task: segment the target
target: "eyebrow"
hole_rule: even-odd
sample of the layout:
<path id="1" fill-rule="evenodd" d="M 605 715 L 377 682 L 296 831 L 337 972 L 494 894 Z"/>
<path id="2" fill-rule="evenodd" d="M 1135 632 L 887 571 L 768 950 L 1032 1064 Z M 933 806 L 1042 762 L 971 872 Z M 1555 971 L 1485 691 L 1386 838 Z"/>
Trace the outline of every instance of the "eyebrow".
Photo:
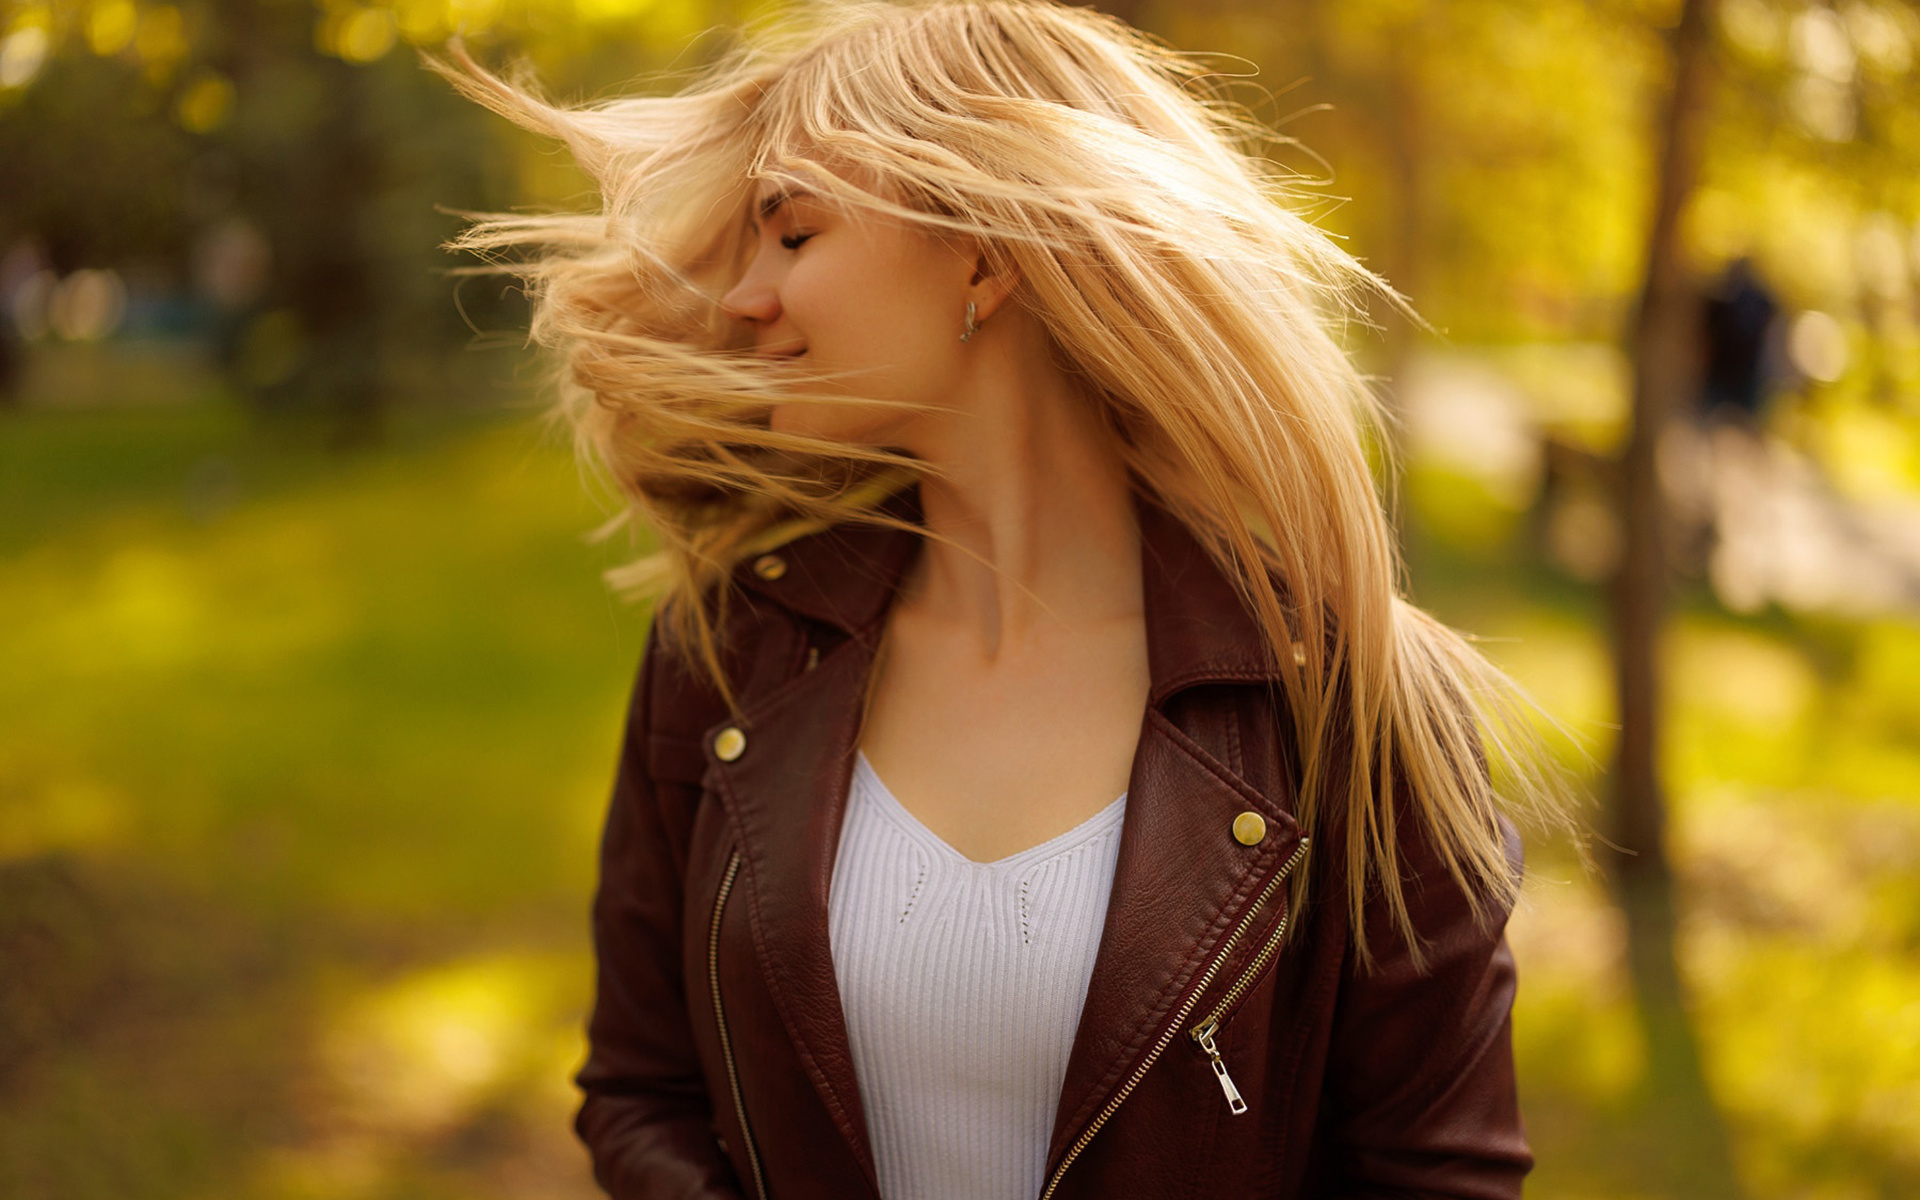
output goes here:
<path id="1" fill-rule="evenodd" d="M 779 209 L 790 200 L 797 199 L 811 198 L 811 193 L 805 191 L 781 189 L 771 193 L 759 200 L 756 206 L 756 217 L 749 221 L 750 227 L 757 230 L 760 222 L 770 217 Z"/>

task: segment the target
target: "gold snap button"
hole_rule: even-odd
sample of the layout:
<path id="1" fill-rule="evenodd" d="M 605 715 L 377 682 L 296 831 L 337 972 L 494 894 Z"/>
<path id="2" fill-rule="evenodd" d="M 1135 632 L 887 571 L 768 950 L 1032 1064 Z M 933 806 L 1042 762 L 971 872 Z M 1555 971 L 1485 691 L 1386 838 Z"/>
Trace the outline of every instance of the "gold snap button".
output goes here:
<path id="1" fill-rule="evenodd" d="M 756 575 L 764 580 L 775 581 L 783 577 L 787 570 L 787 563 L 781 556 L 773 554 L 765 554 L 755 560 L 752 568 Z"/>
<path id="2" fill-rule="evenodd" d="M 1239 843 L 1248 846 L 1258 845 L 1263 839 L 1266 831 L 1266 822 L 1257 812 L 1245 811 L 1238 815 L 1232 823 L 1232 834 Z"/>
<path id="3" fill-rule="evenodd" d="M 714 738 L 713 747 L 715 755 L 723 762 L 732 762 L 740 758 L 746 748 L 746 739 L 744 734 L 738 727 L 728 726 L 720 731 Z"/>

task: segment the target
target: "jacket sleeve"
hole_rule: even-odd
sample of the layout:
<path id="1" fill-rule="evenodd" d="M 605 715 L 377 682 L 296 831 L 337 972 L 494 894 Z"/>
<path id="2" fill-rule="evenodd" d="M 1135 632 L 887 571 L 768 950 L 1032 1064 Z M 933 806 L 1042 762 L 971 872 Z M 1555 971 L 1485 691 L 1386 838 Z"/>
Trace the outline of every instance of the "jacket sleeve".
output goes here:
<path id="1" fill-rule="evenodd" d="M 1383 902 L 1367 906 L 1368 944 L 1375 958 L 1371 970 L 1348 958 L 1335 1011 L 1327 1087 L 1334 1165 L 1333 1194 L 1344 1197 L 1447 1197 L 1516 1200 L 1532 1160 L 1519 1117 L 1509 1015 L 1515 992 L 1515 965 L 1503 933 L 1507 912 L 1496 910 L 1486 924 L 1475 920 L 1467 897 L 1423 837 L 1402 838 L 1402 881 L 1426 960 L 1417 970 L 1407 944 L 1392 928 Z M 1509 861 L 1519 872 L 1520 848 L 1517 833 L 1502 819 Z"/>
<path id="2" fill-rule="evenodd" d="M 710 1101 L 691 1031 L 682 966 L 683 867 L 691 806 L 682 786 L 657 786 L 646 770 L 655 677 L 661 670 L 657 633 L 649 635 L 633 700 L 601 846 L 598 886 L 591 913 L 597 969 L 596 995 L 588 1029 L 589 1056 L 574 1080 L 585 1095 L 574 1125 L 590 1153 L 596 1180 L 616 1200 L 740 1200 L 737 1177 L 716 1141 Z"/>

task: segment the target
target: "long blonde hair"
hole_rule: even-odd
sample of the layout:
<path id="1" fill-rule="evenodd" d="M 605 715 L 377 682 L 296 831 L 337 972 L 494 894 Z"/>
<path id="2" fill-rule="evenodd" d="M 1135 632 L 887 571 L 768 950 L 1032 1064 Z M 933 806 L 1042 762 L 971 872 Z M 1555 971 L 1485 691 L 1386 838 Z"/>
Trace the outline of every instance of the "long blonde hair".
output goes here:
<path id="1" fill-rule="evenodd" d="M 1299 187 L 1258 152 L 1273 136 L 1224 95 L 1204 65 L 1105 15 L 1044 0 L 829 0 L 785 13 L 677 93 L 563 107 L 545 100 L 528 77 L 490 74 L 454 43 L 451 61 L 428 60 L 467 95 L 525 127 L 560 139 L 598 184 L 604 207 L 593 214 L 483 214 L 453 244 L 528 282 L 536 342 L 558 351 L 562 405 L 586 453 L 624 493 L 626 520 L 653 532 L 657 549 L 615 574 L 615 583 L 662 597 L 668 635 L 700 656 L 725 694 L 715 633 L 729 575 L 741 559 L 822 524 L 874 519 L 877 503 L 912 480 L 918 465 L 894 454 L 771 431 L 769 405 L 827 381 L 751 356 L 718 300 L 744 268 L 751 190 L 764 179 L 975 240 L 1021 281 L 1015 298 L 1039 317 L 1066 369 L 1084 379 L 1135 479 L 1186 523 L 1242 592 L 1273 650 L 1303 760 L 1298 817 L 1310 835 L 1341 828 L 1349 922 L 1365 961 L 1364 904 L 1377 889 L 1399 934 L 1419 953 L 1403 889 L 1396 821 L 1410 817 L 1485 917 L 1512 904 L 1519 884 L 1505 851 L 1489 759 L 1508 806 L 1540 819 L 1563 813 L 1557 779 L 1514 686 L 1462 638 L 1401 598 L 1397 553 L 1366 453 L 1381 422 L 1376 397 L 1335 336 L 1385 285 L 1295 210 Z"/>

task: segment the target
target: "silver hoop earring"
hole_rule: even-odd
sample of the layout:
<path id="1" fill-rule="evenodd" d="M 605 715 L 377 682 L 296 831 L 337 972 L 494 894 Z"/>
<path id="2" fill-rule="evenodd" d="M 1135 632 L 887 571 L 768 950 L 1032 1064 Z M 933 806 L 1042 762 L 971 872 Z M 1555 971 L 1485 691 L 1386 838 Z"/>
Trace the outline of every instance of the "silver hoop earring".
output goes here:
<path id="1" fill-rule="evenodd" d="M 964 330 L 959 339 L 963 343 L 969 341 L 979 327 L 976 321 L 976 307 L 974 302 L 968 301 L 966 305 L 965 322 Z"/>

